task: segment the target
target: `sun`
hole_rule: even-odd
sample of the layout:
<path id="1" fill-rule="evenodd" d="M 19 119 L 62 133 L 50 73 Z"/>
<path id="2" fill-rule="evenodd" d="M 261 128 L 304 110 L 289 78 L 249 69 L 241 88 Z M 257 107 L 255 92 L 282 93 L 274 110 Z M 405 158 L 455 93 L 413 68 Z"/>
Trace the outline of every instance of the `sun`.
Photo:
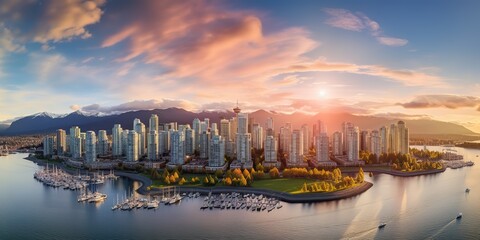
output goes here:
<path id="1" fill-rule="evenodd" d="M 325 98 L 327 95 L 327 91 L 323 89 L 322 89 L 318 91 L 318 96 L 322 98 Z"/>

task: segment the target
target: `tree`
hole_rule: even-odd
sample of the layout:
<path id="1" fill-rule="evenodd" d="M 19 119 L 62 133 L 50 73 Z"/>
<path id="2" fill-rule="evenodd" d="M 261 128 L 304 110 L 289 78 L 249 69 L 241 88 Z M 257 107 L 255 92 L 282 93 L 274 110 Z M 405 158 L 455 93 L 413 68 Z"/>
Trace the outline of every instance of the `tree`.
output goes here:
<path id="1" fill-rule="evenodd" d="M 223 175 L 223 171 L 221 169 L 217 169 L 215 172 L 215 176 L 218 178 L 221 178 Z"/>
<path id="2" fill-rule="evenodd" d="M 357 183 L 360 183 L 364 182 L 364 172 L 362 168 L 360 167 L 359 171 L 357 175 L 357 180 L 356 178 Z"/>
<path id="3" fill-rule="evenodd" d="M 260 163 L 259 162 L 256 166 L 256 170 L 258 171 L 262 171 L 263 173 L 264 169 L 264 168 L 262 164 Z"/>
<path id="4" fill-rule="evenodd" d="M 279 178 L 280 174 L 279 175 L 279 170 L 275 167 L 273 168 L 269 171 L 269 174 L 272 179 L 273 178 Z"/>
<path id="5" fill-rule="evenodd" d="M 170 183 L 174 183 L 177 181 L 177 177 L 176 179 L 174 175 L 170 175 L 169 179 Z"/>
<path id="6" fill-rule="evenodd" d="M 169 185 L 170 183 L 169 177 L 167 175 L 164 179 L 165 184 Z"/>
<path id="7" fill-rule="evenodd" d="M 175 179 L 179 178 L 179 175 L 177 171 L 175 171 L 173 175 Z"/>
<path id="8" fill-rule="evenodd" d="M 227 177 L 223 180 L 224 184 L 224 185 L 229 186 L 233 185 L 232 184 L 232 181 L 230 177 Z"/>
<path id="9" fill-rule="evenodd" d="M 186 183 L 186 179 L 184 178 L 182 178 L 179 182 L 178 184 L 180 185 L 184 185 L 182 184 Z"/>
<path id="10" fill-rule="evenodd" d="M 170 174 L 166 168 L 163 172 L 162 177 L 164 178 L 169 176 Z"/>

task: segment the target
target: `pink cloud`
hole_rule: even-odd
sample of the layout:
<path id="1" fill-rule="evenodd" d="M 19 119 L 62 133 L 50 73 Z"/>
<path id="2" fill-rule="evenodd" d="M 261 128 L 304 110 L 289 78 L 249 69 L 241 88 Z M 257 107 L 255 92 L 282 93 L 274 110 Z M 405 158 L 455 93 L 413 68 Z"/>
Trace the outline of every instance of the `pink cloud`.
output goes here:
<path id="1" fill-rule="evenodd" d="M 347 30 L 360 32 L 365 29 L 369 30 L 371 35 L 376 38 L 378 42 L 384 45 L 397 47 L 406 45 L 409 41 L 405 39 L 392 37 L 388 37 L 383 34 L 381 29 L 379 23 L 371 19 L 364 14 L 359 12 L 355 13 L 345 9 L 336 9 L 328 8 L 323 11 L 329 15 L 329 16 L 325 23 L 333 27 L 339 28 Z"/>

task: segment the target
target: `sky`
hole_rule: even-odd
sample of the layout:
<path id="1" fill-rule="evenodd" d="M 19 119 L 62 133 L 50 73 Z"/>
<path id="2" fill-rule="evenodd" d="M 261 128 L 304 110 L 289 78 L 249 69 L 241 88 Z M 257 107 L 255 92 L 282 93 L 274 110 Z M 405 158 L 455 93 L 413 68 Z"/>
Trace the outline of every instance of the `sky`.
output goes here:
<path id="1" fill-rule="evenodd" d="M 7 123 L 16 118 L 43 111 L 62 114 L 78 110 L 88 113 L 111 114 L 132 110 L 177 107 L 193 111 L 232 109 L 238 101 L 241 108 L 247 111 L 262 109 L 289 113 L 293 112 L 316 113 L 341 112 L 407 119 L 426 118 L 457 123 L 480 133 L 480 67 L 480 29 L 477 25 L 480 21 L 480 1 L 335 1 L 300 1 L 266 0 L 259 1 L 145 0 L 1 0 L 0 5 L 0 123 Z"/>

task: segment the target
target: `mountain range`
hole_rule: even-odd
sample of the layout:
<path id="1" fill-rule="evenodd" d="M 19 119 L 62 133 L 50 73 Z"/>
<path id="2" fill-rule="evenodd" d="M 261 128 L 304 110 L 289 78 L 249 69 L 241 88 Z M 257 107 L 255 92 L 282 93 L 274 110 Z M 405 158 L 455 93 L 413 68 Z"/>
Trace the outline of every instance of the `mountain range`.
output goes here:
<path id="1" fill-rule="evenodd" d="M 10 135 L 43 134 L 52 133 L 59 128 L 67 130 L 72 126 L 79 126 L 83 131 L 92 130 L 97 131 L 103 129 L 110 133 L 114 124 L 121 124 L 124 129 L 133 129 L 133 120 L 138 117 L 148 128 L 148 120 L 152 114 L 158 114 L 160 123 L 177 122 L 180 124 L 191 124 L 194 118 L 204 119 L 209 118 L 211 123 L 216 122 L 218 125 L 222 118 L 231 118 L 235 116 L 235 113 L 229 111 L 223 112 L 202 112 L 198 113 L 192 112 L 179 108 L 169 108 L 167 109 L 161 109 L 132 111 L 114 115 L 103 116 L 95 115 L 89 115 L 79 111 L 73 112 L 67 115 L 56 115 L 43 112 L 15 120 L 8 126 L 6 125 L 0 126 L 0 135 Z M 378 129 L 382 126 L 397 122 L 399 119 L 390 119 L 382 117 L 370 116 L 360 116 L 347 113 L 319 113 L 315 115 L 309 115 L 297 112 L 290 114 L 279 113 L 262 110 L 258 110 L 249 114 L 250 120 L 264 126 L 269 117 L 273 117 L 275 129 L 277 130 L 286 123 L 291 123 L 294 129 L 299 128 L 305 123 L 311 126 L 321 120 L 326 124 L 328 132 L 332 133 L 340 130 L 342 122 L 347 121 L 353 123 L 361 129 L 368 129 L 366 130 Z M 480 134 L 474 132 L 462 126 L 457 124 L 428 119 L 419 119 L 417 120 L 404 120 L 411 134 L 452 134 L 459 135 L 480 136 Z"/>

